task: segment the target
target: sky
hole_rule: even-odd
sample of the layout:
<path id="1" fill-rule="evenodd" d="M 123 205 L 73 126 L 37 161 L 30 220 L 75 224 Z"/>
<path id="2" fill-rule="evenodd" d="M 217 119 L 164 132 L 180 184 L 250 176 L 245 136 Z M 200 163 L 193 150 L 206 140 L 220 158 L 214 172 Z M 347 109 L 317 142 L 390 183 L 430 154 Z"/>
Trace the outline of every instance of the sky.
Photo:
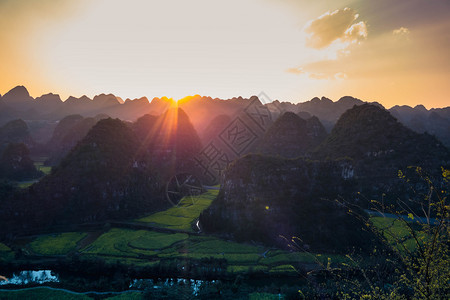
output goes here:
<path id="1" fill-rule="evenodd" d="M 177 0 L 0 0 L 0 94 L 4 94 L 16 85 L 25 85 L 33 97 L 51 92 L 59 94 L 64 101 L 70 94 L 77 97 L 85 94 L 90 97 L 102 93 L 112 93 L 122 98 L 157 97 L 167 96 L 176 99 L 197 94 L 225 99 L 239 96 L 248 97 L 263 92 L 273 100 L 300 102 L 323 96 L 336 100 L 343 96 L 350 95 L 366 101 L 377 101 L 388 108 L 397 105 L 424 105 L 428 108 L 450 106 L 450 1 L 446 0 L 252 0 Z"/>

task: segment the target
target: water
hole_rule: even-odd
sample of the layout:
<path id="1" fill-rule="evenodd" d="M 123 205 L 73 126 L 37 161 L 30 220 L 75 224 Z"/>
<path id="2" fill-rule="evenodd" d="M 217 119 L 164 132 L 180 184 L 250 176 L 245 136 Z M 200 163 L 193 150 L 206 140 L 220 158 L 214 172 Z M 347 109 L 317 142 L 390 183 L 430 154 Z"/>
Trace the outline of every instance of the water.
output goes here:
<path id="1" fill-rule="evenodd" d="M 148 279 L 133 279 L 129 286 L 129 291 L 133 290 L 162 289 L 170 288 L 176 285 L 184 285 L 189 286 L 194 296 L 197 296 L 202 286 L 215 283 L 217 280 L 207 281 L 179 278 L 170 278 L 161 280 Z M 43 284 L 52 282 L 56 283 L 60 282 L 59 275 L 49 270 L 25 270 L 13 274 L 7 281 L 0 281 L 0 286 L 9 285 L 23 286 L 30 284 Z M 87 293 L 98 293 L 96 292 L 92 291 Z M 120 293 L 125 293 L 128 291 L 118 292 Z"/>
<path id="2" fill-rule="evenodd" d="M 7 277 L 8 281 L 0 281 L 0 285 L 5 285 L 9 284 L 16 285 L 39 284 L 42 284 L 50 282 L 59 282 L 58 274 L 53 274 L 51 270 L 27 270 L 25 271 L 21 271 L 18 273 L 13 273 L 12 277 L 8 278 Z"/>
<path id="3" fill-rule="evenodd" d="M 192 290 L 192 295 L 197 296 L 201 286 L 217 282 L 216 280 L 208 281 L 197 280 L 191 279 L 177 278 L 172 279 L 165 279 L 164 281 L 160 281 L 151 279 L 133 279 L 128 288 L 133 289 L 138 289 L 142 290 L 150 287 L 154 289 L 170 288 L 175 285 L 181 285 L 179 284 L 189 285 Z"/>

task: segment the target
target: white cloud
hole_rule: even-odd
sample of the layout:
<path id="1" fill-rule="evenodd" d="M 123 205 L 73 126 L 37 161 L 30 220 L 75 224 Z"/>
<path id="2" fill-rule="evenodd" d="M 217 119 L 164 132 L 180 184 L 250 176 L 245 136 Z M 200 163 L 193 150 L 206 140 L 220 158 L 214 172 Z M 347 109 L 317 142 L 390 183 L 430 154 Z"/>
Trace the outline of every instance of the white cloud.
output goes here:
<path id="1" fill-rule="evenodd" d="M 298 75 L 303 74 L 305 73 L 301 67 L 292 67 L 294 68 L 290 68 L 286 70 L 286 72 Z"/>
<path id="2" fill-rule="evenodd" d="M 328 12 L 313 20 L 308 22 L 304 29 L 309 35 L 306 41 L 306 45 L 311 48 L 320 49 L 330 46 L 333 42 L 338 41 L 345 43 L 355 43 L 366 38 L 367 38 L 367 28 L 366 23 L 362 21 L 355 23 L 359 16 L 356 11 L 350 8 L 343 8 L 345 9 L 340 9 L 333 12 Z"/>

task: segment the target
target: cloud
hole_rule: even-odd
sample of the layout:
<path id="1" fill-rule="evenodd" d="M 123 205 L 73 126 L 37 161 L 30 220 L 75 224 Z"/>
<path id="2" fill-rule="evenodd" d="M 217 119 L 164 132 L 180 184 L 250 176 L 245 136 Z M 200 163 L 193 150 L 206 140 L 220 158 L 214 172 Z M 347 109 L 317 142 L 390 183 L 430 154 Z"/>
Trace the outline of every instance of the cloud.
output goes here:
<path id="1" fill-rule="evenodd" d="M 316 19 L 308 22 L 305 27 L 304 31 L 309 34 L 309 35 L 306 41 L 306 46 L 317 49 L 325 48 L 331 45 L 335 41 L 339 40 L 342 42 L 354 43 L 366 38 L 367 38 L 367 28 L 366 23 L 362 21 L 357 23 L 354 23 L 359 16 L 356 11 L 350 8 L 343 8 L 345 9 L 340 9 L 333 12 L 327 12 Z"/>
<path id="2" fill-rule="evenodd" d="M 309 78 L 313 79 L 322 80 L 327 79 L 325 80 L 329 80 L 342 79 L 340 80 L 346 79 L 348 78 L 347 74 L 343 72 L 332 73 L 328 72 L 325 72 L 321 73 L 309 73 Z"/>
<path id="3" fill-rule="evenodd" d="M 340 67 L 325 68 L 328 65 L 332 66 L 336 62 L 332 60 L 329 61 L 321 61 L 316 63 L 320 66 L 318 67 L 314 67 L 314 63 L 303 66 L 295 67 L 287 69 L 286 72 L 291 74 L 300 75 L 305 74 L 312 79 L 323 80 L 327 79 L 328 80 L 339 79 L 343 80 L 348 78 L 347 74 L 339 70 Z"/>
<path id="4" fill-rule="evenodd" d="M 409 40 L 410 34 L 410 30 L 408 28 L 404 27 L 400 27 L 400 28 L 393 30 L 392 34 L 398 39 L 403 40 Z"/>
<path id="5" fill-rule="evenodd" d="M 285 71 L 292 74 L 294 74 L 298 75 L 303 74 L 305 73 L 301 67 L 292 67 L 294 68 L 290 68 Z"/>

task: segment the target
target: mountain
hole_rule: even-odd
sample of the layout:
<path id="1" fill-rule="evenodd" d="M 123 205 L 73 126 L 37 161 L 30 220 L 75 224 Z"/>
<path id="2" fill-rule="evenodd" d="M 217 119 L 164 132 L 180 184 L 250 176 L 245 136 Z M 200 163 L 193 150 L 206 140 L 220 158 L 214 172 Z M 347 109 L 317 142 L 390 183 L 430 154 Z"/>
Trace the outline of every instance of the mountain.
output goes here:
<path id="1" fill-rule="evenodd" d="M 142 144 L 148 145 L 149 141 L 148 140 L 152 138 L 154 134 L 154 128 L 156 128 L 156 123 L 158 119 L 158 116 L 150 115 L 151 114 L 146 114 L 138 119 L 132 124 L 132 128 L 135 134 L 139 140 Z"/>
<path id="2" fill-rule="evenodd" d="M 13 120 L 5 124 L 4 126 L 0 127 L 0 147 L 2 147 L 6 144 L 11 143 L 24 143 L 28 147 L 34 147 L 35 143 L 31 137 L 29 131 L 27 124 L 21 119 L 16 119 L 18 120 Z"/>
<path id="3" fill-rule="evenodd" d="M 403 105 L 405 106 L 395 106 L 389 109 L 392 115 L 409 128 L 419 133 L 427 132 L 428 133 L 434 135 L 448 147 L 450 147 L 450 107 L 427 110 L 424 106 L 420 105 L 413 107 Z"/>
<path id="4" fill-rule="evenodd" d="M 305 120 L 301 118 L 296 114 L 292 112 L 286 112 L 276 120 L 269 128 L 266 132 L 260 144 L 259 149 L 261 153 L 271 155 L 279 155 L 288 158 L 295 158 L 301 156 L 305 156 L 307 152 L 311 150 L 320 144 L 326 136 L 326 132 L 319 120 L 315 117 Z"/>
<path id="5" fill-rule="evenodd" d="M 349 96 L 346 96 L 341 98 L 335 102 L 323 96 L 320 100 L 317 96 L 309 101 L 300 103 L 297 104 L 298 112 L 306 112 L 319 118 L 327 130 L 330 131 L 333 126 L 341 115 L 347 110 L 351 108 L 355 105 L 360 105 L 364 103 L 363 101 Z"/>
<path id="6" fill-rule="evenodd" d="M 435 138 L 427 134 L 419 134 L 406 127 L 391 115 L 387 110 L 371 104 L 364 104 L 359 106 L 355 106 L 351 109 L 345 112 L 339 119 L 328 138 L 319 150 L 318 155 L 323 158 L 328 157 L 333 158 L 346 157 L 350 157 L 358 160 L 373 156 L 391 156 L 408 162 L 414 164 L 420 163 L 423 159 L 444 158 L 448 156 L 448 149 L 444 146 Z"/>
<path id="7" fill-rule="evenodd" d="M 52 112 L 57 109 L 63 105 L 63 101 L 61 99 L 59 95 L 55 94 L 49 93 L 36 98 L 35 100 L 36 108 L 40 113 L 48 113 Z"/>
<path id="8" fill-rule="evenodd" d="M 29 94 L 28 90 L 23 86 L 17 86 L 9 91 L 4 95 L 2 97 L 2 101 L 8 106 L 17 110 L 25 110 L 30 109 L 33 104 L 34 100 Z"/>
<path id="9" fill-rule="evenodd" d="M 328 138 L 324 141 L 313 155 L 316 160 L 350 158 L 352 161 L 354 176 L 358 183 L 358 189 L 368 199 L 380 199 L 382 194 L 387 194 L 394 203 L 398 198 L 409 199 L 408 191 L 403 181 L 398 178 L 398 170 L 406 171 L 409 166 L 419 166 L 432 178 L 440 178 L 441 167 L 450 167 L 450 150 L 434 137 L 428 134 L 419 134 L 404 126 L 386 110 L 380 107 L 369 104 L 363 104 L 346 111 L 339 119 Z M 415 189 L 420 190 L 418 184 Z"/>
<path id="10" fill-rule="evenodd" d="M 307 133 L 310 138 L 314 140 L 314 141 L 311 148 L 318 146 L 327 136 L 328 135 L 325 128 L 318 118 L 315 116 L 313 116 L 307 119 L 306 118 Z"/>
<path id="11" fill-rule="evenodd" d="M 145 97 L 137 99 L 121 101 L 121 98 L 111 94 L 100 94 L 91 99 L 85 96 L 79 98 L 71 97 L 61 103 L 58 95 L 50 94 L 43 95 L 35 100 L 30 96 L 26 88 L 18 85 L 0 98 L 0 125 L 14 119 L 19 119 L 41 121 L 45 120 L 53 122 L 59 120 L 68 115 L 79 114 L 85 117 L 93 117 L 98 114 L 102 113 L 125 120 L 133 121 L 146 114 L 159 115 L 164 113 L 175 101 L 166 97 L 154 98 L 150 101 Z M 205 135 L 204 131 L 214 118 L 220 115 L 227 115 L 232 118 L 247 110 L 251 106 L 269 109 L 273 120 L 284 112 L 293 112 L 305 119 L 315 115 L 329 132 L 342 114 L 355 105 L 360 105 L 367 102 L 348 96 L 342 97 L 337 101 L 333 101 L 325 97 L 319 98 L 315 97 L 309 101 L 295 104 L 276 100 L 269 103 L 263 103 L 255 95 L 247 99 L 240 97 L 235 97 L 227 100 L 197 95 L 179 99 L 178 104 L 189 116 L 193 125 L 201 137 Z M 419 133 L 427 132 L 434 135 L 446 145 L 450 147 L 450 107 L 428 110 L 420 105 L 413 108 L 406 106 L 395 106 L 389 110 L 403 124 Z M 53 128 L 53 124 L 49 123 L 49 127 Z M 49 132 L 50 130 L 41 129 L 45 132 Z M 371 104 L 382 106 L 375 102 Z"/>
<path id="12" fill-rule="evenodd" d="M 354 183 L 345 176 L 349 165 L 346 161 L 313 162 L 300 159 L 288 159 L 251 154 L 233 162 L 226 170 L 218 197 L 200 216 L 200 226 L 204 232 L 218 234 L 241 241 L 256 241 L 286 249 L 293 236 L 299 238 L 298 242 L 302 248 L 325 253 L 347 253 L 353 248 L 372 252 L 374 236 L 363 230 L 364 222 L 349 214 L 345 208 L 333 200 L 346 195 Z"/>
<path id="13" fill-rule="evenodd" d="M 5 223 L 11 228 L 1 228 L 2 231 L 19 232 L 38 230 L 60 224 L 71 224 L 85 222 L 99 222 L 109 219 L 130 217 L 163 208 L 168 202 L 161 198 L 160 184 L 155 178 L 152 172 L 143 165 L 136 162 L 141 159 L 136 155 L 140 144 L 127 124 L 117 119 L 102 119 L 88 133 L 51 173 L 25 191 L 15 196 L 12 201 L 5 202 L 0 210 L 0 215 L 3 219 L 11 221 Z"/>
<path id="14" fill-rule="evenodd" d="M 198 133 L 202 137 L 206 135 L 207 127 L 218 115 L 227 115 L 234 119 L 237 115 L 245 113 L 246 108 L 252 105 L 262 107 L 261 101 L 255 95 L 247 99 L 242 97 L 235 97 L 230 99 L 224 100 L 216 98 L 207 97 L 203 97 L 199 95 L 186 97 L 178 101 L 179 107 L 183 109 L 189 117 Z"/>
<path id="15" fill-rule="evenodd" d="M 208 144 L 210 142 L 220 134 L 232 121 L 231 117 L 229 115 L 223 114 L 219 114 L 221 115 L 218 115 L 213 119 L 209 123 L 202 132 L 202 134 L 201 139 L 204 145 Z"/>
<path id="16" fill-rule="evenodd" d="M 58 164 L 63 157 L 82 139 L 86 136 L 90 129 L 99 121 L 103 119 L 109 118 L 109 116 L 103 114 L 92 117 L 84 118 L 80 115 L 71 115 L 62 119 L 55 128 L 52 137 L 46 145 L 47 150 L 50 154 L 50 158 L 47 160 L 46 164 L 54 166 Z"/>
<path id="17" fill-rule="evenodd" d="M 170 108 L 163 114 L 158 117 L 154 122 L 154 126 L 148 128 L 144 145 L 151 157 L 152 165 L 157 166 L 161 170 L 175 170 L 178 172 L 192 172 L 194 168 L 194 157 L 200 153 L 202 146 L 200 139 L 187 114 L 180 108 Z"/>
<path id="18" fill-rule="evenodd" d="M 121 118 L 125 120 L 134 120 L 141 116 L 150 112 L 150 108 L 149 110 L 150 105 L 149 100 L 145 97 L 140 97 L 142 98 L 132 100 L 128 99 L 126 99 L 121 108 Z M 157 110 L 153 110 L 157 113 L 155 114 L 159 114 L 162 112 L 157 112 Z"/>
<path id="19" fill-rule="evenodd" d="M 0 156 L 0 178 L 18 181 L 29 180 L 35 179 L 40 177 L 44 174 L 37 170 L 33 162 L 29 156 L 30 152 L 26 145 L 22 143 L 9 143 L 6 147 L 2 152 Z"/>

